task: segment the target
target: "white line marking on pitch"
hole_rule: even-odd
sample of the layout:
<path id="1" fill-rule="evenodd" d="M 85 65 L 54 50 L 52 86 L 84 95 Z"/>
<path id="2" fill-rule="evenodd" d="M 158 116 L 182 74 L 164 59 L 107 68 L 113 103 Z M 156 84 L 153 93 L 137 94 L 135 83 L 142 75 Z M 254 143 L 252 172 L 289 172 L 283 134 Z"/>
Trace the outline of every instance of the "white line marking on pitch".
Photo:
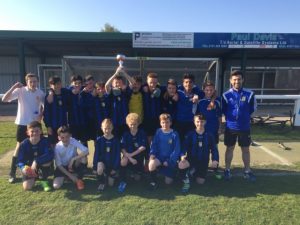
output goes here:
<path id="1" fill-rule="evenodd" d="M 260 176 L 270 176 L 274 177 L 281 176 L 300 176 L 300 172 L 295 171 L 292 171 L 288 172 L 255 172 L 255 175 Z M 243 177 L 244 175 L 244 173 L 236 173 L 238 174 L 234 174 L 234 176 Z"/>
<path id="2" fill-rule="evenodd" d="M 292 163 L 291 163 L 287 160 L 284 158 L 273 152 L 267 148 L 261 145 L 262 146 L 258 146 L 259 148 L 268 154 L 279 160 L 283 165 L 287 165 L 290 166 L 294 164 Z"/>

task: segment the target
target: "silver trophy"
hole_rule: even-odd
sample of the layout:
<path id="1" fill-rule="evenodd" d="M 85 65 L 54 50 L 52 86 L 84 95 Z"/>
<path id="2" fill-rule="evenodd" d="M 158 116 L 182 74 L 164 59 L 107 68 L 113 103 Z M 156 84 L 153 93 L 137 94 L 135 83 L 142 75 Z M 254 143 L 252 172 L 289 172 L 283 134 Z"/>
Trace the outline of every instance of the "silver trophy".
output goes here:
<path id="1" fill-rule="evenodd" d="M 116 56 L 116 59 L 119 63 L 119 67 L 122 68 L 123 68 L 123 64 L 125 60 L 126 56 L 125 58 L 125 55 L 119 54 Z"/>

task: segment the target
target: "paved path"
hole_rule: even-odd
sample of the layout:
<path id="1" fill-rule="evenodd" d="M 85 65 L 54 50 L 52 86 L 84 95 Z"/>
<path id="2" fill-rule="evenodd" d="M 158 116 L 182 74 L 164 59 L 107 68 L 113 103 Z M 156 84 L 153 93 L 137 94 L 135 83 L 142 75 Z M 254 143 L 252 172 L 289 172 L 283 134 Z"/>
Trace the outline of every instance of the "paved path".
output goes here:
<path id="1" fill-rule="evenodd" d="M 284 150 L 279 147 L 277 143 L 269 142 L 262 142 L 257 146 L 250 146 L 251 156 L 251 162 L 252 166 L 257 166 L 277 164 L 282 165 L 293 166 L 293 164 L 300 161 L 300 142 L 290 142 L 285 144 L 292 149 L 290 150 Z M 234 155 L 232 163 L 234 165 L 242 165 L 242 156 L 240 148 L 236 146 L 234 151 Z M 224 165 L 224 161 L 225 147 L 223 143 L 219 143 L 220 162 L 220 166 L 223 167 Z"/>

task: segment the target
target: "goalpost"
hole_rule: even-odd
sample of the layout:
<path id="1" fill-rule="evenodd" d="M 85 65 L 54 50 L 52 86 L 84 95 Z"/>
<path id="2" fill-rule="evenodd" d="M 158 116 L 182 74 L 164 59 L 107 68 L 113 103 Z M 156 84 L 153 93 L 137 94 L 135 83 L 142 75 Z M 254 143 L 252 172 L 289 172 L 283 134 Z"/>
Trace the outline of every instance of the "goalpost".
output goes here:
<path id="1" fill-rule="evenodd" d="M 256 98 L 259 99 L 269 99 L 274 100 L 272 99 L 278 100 L 276 99 L 285 100 L 294 100 L 294 104 L 293 121 L 293 125 L 296 126 L 300 126 L 300 95 L 256 95 Z"/>
<path id="2" fill-rule="evenodd" d="M 160 83 L 165 84 L 170 77 L 177 80 L 180 84 L 184 73 L 192 73 L 195 77 L 195 83 L 201 85 L 204 80 L 208 78 L 214 82 L 217 88 L 219 87 L 219 62 L 217 58 L 186 58 L 164 57 L 125 57 L 124 66 L 128 74 L 133 75 L 141 75 L 145 82 L 146 75 L 150 72 L 154 72 L 158 74 Z M 64 82 L 68 84 L 70 75 L 76 73 L 84 76 L 89 74 L 93 75 L 96 80 L 107 80 L 115 71 L 118 65 L 115 57 L 87 56 L 64 56 L 62 60 L 63 74 Z"/>

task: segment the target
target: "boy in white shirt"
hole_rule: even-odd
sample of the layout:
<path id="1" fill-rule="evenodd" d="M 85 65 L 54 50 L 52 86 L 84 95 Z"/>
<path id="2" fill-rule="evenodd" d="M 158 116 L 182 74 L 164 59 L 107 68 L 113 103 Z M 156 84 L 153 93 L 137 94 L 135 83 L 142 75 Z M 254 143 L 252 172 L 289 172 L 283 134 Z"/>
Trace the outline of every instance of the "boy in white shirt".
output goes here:
<path id="1" fill-rule="evenodd" d="M 14 184 L 16 177 L 16 167 L 19 150 L 20 143 L 27 138 L 27 125 L 34 121 L 41 121 L 42 116 L 43 112 L 44 99 L 45 97 L 44 92 L 38 89 L 38 78 L 34 73 L 29 73 L 25 76 L 26 86 L 19 82 L 15 83 L 4 95 L 1 100 L 4 102 L 10 102 L 17 99 L 18 101 L 18 108 L 15 123 L 17 126 L 16 138 L 17 142 L 14 154 L 12 158 L 11 164 L 11 168 L 9 176 L 9 182 Z"/>
<path id="2" fill-rule="evenodd" d="M 89 153 L 88 148 L 75 139 L 71 137 L 71 133 L 69 127 L 63 126 L 57 130 L 59 142 L 56 144 L 54 152 L 55 158 L 56 169 L 54 173 L 54 178 L 53 185 L 54 189 L 59 189 L 63 184 L 65 177 L 66 177 L 73 181 L 76 185 L 78 190 L 84 190 L 84 183 L 82 179 L 87 165 L 87 157 L 86 157 Z M 77 148 L 80 152 L 78 154 Z"/>

